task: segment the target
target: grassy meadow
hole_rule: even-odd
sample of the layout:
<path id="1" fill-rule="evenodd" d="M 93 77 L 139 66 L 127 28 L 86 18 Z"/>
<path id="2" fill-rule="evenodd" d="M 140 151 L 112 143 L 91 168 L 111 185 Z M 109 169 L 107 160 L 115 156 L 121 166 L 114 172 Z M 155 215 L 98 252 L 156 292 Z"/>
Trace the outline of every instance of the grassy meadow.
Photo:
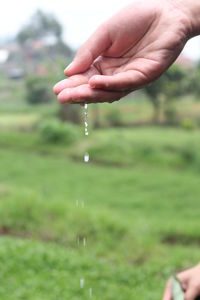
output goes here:
<path id="1" fill-rule="evenodd" d="M 85 300 L 90 298 L 89 291 L 92 287 L 92 300 L 161 299 L 166 281 L 171 274 L 195 264 L 200 261 L 200 224 L 199 220 L 200 204 L 200 132 L 198 128 L 191 130 L 179 128 L 145 126 L 139 127 L 90 129 L 90 136 L 85 140 L 83 128 L 75 127 L 77 138 L 72 144 L 62 143 L 45 143 L 35 123 L 51 117 L 59 107 L 55 104 L 48 106 L 28 106 L 24 100 L 23 82 L 16 82 L 11 89 L 2 89 L 0 104 L 0 252 L 0 299 L 5 300 L 18 299 L 41 300 Z M 149 103 L 138 94 L 135 101 L 126 100 L 114 105 L 99 105 L 99 111 L 103 121 L 112 108 L 119 110 L 125 121 L 148 121 L 151 117 L 152 109 Z M 194 115 L 197 120 L 200 115 L 199 103 L 186 98 L 180 106 L 180 114 Z M 89 164 L 83 164 L 83 154 L 88 151 L 91 159 Z M 80 288 L 80 278 L 85 280 L 84 288 Z M 92 106 L 88 111 L 92 119 Z M 86 247 L 82 244 L 86 237 Z"/>

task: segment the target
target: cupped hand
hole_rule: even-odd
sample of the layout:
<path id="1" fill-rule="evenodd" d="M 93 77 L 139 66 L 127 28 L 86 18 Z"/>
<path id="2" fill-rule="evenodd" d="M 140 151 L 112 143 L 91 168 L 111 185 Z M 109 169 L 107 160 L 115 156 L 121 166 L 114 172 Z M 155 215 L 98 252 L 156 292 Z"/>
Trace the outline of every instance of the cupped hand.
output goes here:
<path id="1" fill-rule="evenodd" d="M 121 98 L 133 91 L 141 88 L 161 76 L 176 59 L 182 50 L 189 37 L 189 22 L 187 14 L 178 7 L 170 0 L 149 0 L 151 1 L 142 0 L 133 3 L 126 7 L 98 28 L 97 30 L 80 49 L 71 65 L 64 71 L 68 78 L 56 84 L 53 91 L 58 95 L 58 99 L 61 103 L 102 102 L 112 102 Z"/>
<path id="2" fill-rule="evenodd" d="M 180 282 L 185 293 L 185 300 L 195 300 L 199 295 L 200 297 L 200 265 L 197 265 L 197 266 L 186 271 L 182 272 L 179 274 L 177 276 Z M 167 284 L 163 298 L 163 300 L 173 300 L 172 291 L 172 287 L 171 280 L 169 280 Z"/>

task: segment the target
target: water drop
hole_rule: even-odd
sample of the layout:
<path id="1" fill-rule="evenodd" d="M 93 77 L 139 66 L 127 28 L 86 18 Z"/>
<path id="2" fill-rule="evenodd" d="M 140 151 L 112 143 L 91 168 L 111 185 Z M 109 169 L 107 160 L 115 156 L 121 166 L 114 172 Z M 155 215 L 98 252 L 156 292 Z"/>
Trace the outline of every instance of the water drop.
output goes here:
<path id="1" fill-rule="evenodd" d="M 86 238 L 84 236 L 83 241 L 83 246 L 86 247 Z"/>
<path id="2" fill-rule="evenodd" d="M 85 153 L 84 158 L 84 162 L 87 163 L 89 162 L 89 154 L 87 153 Z"/>
<path id="3" fill-rule="evenodd" d="M 85 126 L 85 136 L 88 136 L 89 135 L 88 130 L 88 104 L 85 104 L 84 107 L 84 112 L 85 118 L 84 122 Z"/>
<path id="4" fill-rule="evenodd" d="M 83 288 L 84 286 L 84 282 L 85 284 L 84 278 L 81 278 L 80 281 L 80 288 Z"/>

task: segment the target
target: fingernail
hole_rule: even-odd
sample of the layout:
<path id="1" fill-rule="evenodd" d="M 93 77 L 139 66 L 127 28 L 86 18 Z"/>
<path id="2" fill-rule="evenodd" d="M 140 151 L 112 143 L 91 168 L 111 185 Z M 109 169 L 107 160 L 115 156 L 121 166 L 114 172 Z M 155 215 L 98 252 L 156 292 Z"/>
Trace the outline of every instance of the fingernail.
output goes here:
<path id="1" fill-rule="evenodd" d="M 66 68 L 64 72 L 66 72 L 71 71 L 69 70 L 73 67 L 74 63 L 75 62 L 73 62 L 69 64 L 67 68 Z"/>
<path id="2" fill-rule="evenodd" d="M 58 83 L 54 85 L 53 90 L 56 95 L 59 93 L 59 83 Z"/>
<path id="3" fill-rule="evenodd" d="M 56 95 L 57 93 L 57 86 L 56 84 L 53 88 L 53 91 Z"/>
<path id="4" fill-rule="evenodd" d="M 93 82 L 91 82 L 89 83 L 91 88 L 95 88 L 96 86 L 97 85 Z"/>
<path id="5" fill-rule="evenodd" d="M 94 76 L 90 79 L 89 83 L 91 88 L 96 88 L 98 80 L 98 76 Z"/>

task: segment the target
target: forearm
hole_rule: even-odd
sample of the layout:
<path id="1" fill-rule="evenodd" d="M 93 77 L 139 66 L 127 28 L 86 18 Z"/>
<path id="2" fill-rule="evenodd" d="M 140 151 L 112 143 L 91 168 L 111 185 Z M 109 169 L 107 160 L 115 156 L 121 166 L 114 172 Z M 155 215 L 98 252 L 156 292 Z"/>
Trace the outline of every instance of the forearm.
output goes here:
<path id="1" fill-rule="evenodd" d="M 193 36 L 200 35 L 200 1 L 198 0 L 183 0 L 186 2 L 186 6 L 190 12 L 191 18 L 192 30 L 192 34 Z"/>
<path id="2" fill-rule="evenodd" d="M 188 33 L 189 37 L 193 37 L 199 35 L 200 35 L 200 0 L 170 0 L 171 4 L 172 3 L 185 14 L 186 17 L 188 22 L 187 24 L 188 28 Z"/>

